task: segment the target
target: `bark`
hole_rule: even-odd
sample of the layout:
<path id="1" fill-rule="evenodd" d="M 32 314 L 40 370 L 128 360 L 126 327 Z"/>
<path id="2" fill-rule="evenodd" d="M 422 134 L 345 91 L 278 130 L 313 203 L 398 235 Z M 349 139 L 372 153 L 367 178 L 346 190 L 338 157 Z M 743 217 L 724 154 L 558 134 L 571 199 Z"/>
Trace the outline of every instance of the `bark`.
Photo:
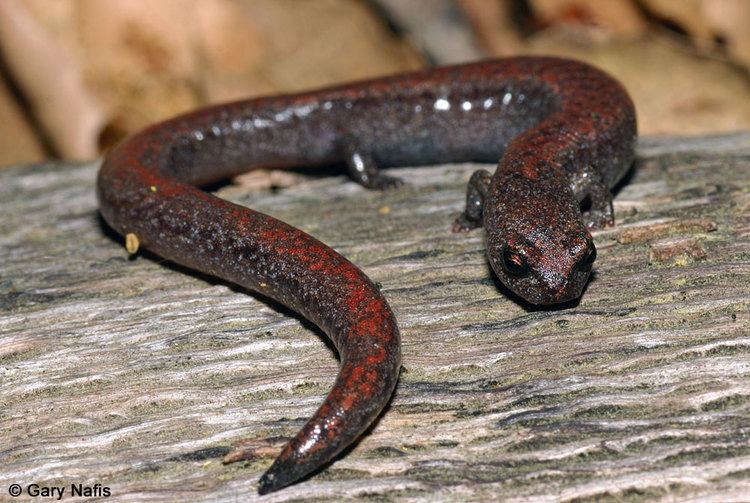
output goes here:
<path id="1" fill-rule="evenodd" d="M 617 226 L 596 234 L 596 273 L 580 303 L 560 309 L 529 309 L 508 298 L 493 278 L 485 258 L 481 231 L 462 236 L 450 232 L 451 222 L 463 205 L 465 184 L 476 165 L 457 165 L 395 170 L 409 185 L 383 194 L 365 191 L 341 175 L 318 178 L 284 190 L 251 193 L 229 184 L 219 194 L 277 216 L 333 245 L 381 285 L 402 330 L 404 367 L 394 400 L 377 425 L 346 455 L 309 480 L 263 498 L 268 501 L 357 497 L 406 501 L 547 501 L 740 500 L 750 491 L 750 133 L 717 137 L 642 140 L 637 166 L 615 198 Z M 98 216 L 94 194 L 95 164 L 15 167 L 0 172 L 0 458 L 0 491 L 6 496 L 10 483 L 66 486 L 104 484 L 111 492 L 110 501 L 246 500 L 256 498 L 255 483 L 281 446 L 316 409 L 337 374 L 337 358 L 319 331 L 283 308 L 242 290 L 144 254 L 130 260 L 119 238 L 107 231 Z M 239 445 L 252 459 L 223 465 L 222 458 Z"/>

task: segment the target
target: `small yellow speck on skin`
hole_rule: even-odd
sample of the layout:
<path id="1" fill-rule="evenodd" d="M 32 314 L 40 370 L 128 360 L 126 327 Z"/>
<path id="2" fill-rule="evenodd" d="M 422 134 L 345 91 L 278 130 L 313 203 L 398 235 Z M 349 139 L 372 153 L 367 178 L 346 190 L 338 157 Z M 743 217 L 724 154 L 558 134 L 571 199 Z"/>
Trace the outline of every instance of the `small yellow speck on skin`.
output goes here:
<path id="1" fill-rule="evenodd" d="M 384 206 L 379 209 L 379 213 L 383 215 L 385 215 L 389 214 L 391 210 L 389 206 Z"/>
<path id="2" fill-rule="evenodd" d="M 689 257 L 684 254 L 678 257 L 677 257 L 675 261 L 675 265 L 678 267 L 683 267 L 689 264 L 690 262 Z"/>
<path id="3" fill-rule="evenodd" d="M 125 244 L 127 252 L 131 255 L 137 253 L 140 245 L 138 237 L 133 233 L 128 233 L 125 240 L 126 242 Z"/>
<path id="4" fill-rule="evenodd" d="M 267 287 L 267 283 L 263 282 L 262 283 L 261 281 L 260 286 L 263 288 Z"/>
<path id="5" fill-rule="evenodd" d="M 157 192 L 157 187 L 154 185 L 150 186 L 151 193 L 152 192 Z"/>

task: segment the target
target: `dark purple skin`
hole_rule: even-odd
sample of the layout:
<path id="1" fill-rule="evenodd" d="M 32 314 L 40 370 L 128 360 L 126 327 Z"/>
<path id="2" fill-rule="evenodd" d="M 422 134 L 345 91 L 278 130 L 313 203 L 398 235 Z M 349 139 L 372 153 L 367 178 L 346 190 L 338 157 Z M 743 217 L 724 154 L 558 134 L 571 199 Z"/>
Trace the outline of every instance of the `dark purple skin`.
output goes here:
<path id="1" fill-rule="evenodd" d="M 471 176 L 466 209 L 453 226 L 455 231 L 485 226 L 488 259 L 501 282 L 532 304 L 554 304 L 578 298 L 588 279 L 596 253 L 589 229 L 613 224 L 610 188 L 623 176 L 633 161 L 636 130 L 634 107 L 625 90 L 613 78 L 585 64 L 564 59 L 521 57 L 443 68 L 356 83 L 300 94 L 267 97 L 205 108 L 150 127 L 124 141 L 106 155 L 97 184 L 101 212 L 107 222 L 122 235 L 133 234 L 144 247 L 165 258 L 262 293 L 299 312 L 322 328 L 333 341 L 341 356 L 341 369 L 330 394 L 302 430 L 290 441 L 259 483 L 261 495 L 282 488 L 319 469 L 355 440 L 376 418 L 394 392 L 400 365 L 400 339 L 396 321 L 382 294 L 357 267 L 315 238 L 274 218 L 223 200 L 196 188 L 259 167 L 295 167 L 345 162 L 352 177 L 365 187 L 381 189 L 399 185 L 401 181 L 379 173 L 381 167 L 471 161 L 501 162 L 493 175 L 482 169 Z"/>

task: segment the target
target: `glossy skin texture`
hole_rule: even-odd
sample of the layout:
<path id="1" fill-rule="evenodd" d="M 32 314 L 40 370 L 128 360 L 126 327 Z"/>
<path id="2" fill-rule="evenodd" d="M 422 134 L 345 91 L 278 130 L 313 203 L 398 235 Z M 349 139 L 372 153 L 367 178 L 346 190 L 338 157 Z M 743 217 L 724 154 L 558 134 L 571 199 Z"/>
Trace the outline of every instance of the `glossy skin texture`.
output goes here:
<path id="1" fill-rule="evenodd" d="M 445 68 L 356 83 L 312 92 L 255 99 L 210 107 L 152 126 L 124 141 L 107 154 L 99 174 L 97 187 L 102 216 L 118 233 L 135 235 L 140 245 L 167 259 L 258 291 L 295 310 L 321 327 L 332 339 L 341 357 L 341 368 L 333 389 L 308 424 L 292 439 L 260 481 L 259 492 L 266 493 L 288 485 L 323 466 L 361 434 L 387 404 L 395 386 L 400 365 L 400 340 L 395 318 L 381 293 L 359 269 L 328 247 L 303 232 L 273 218 L 220 199 L 196 188 L 257 167 L 284 167 L 344 163 L 355 180 L 370 189 L 398 186 L 401 181 L 380 174 L 379 167 L 470 161 L 500 162 L 494 175 L 480 169 L 469 183 L 466 212 L 455 222 L 454 230 L 466 230 L 485 225 L 488 257 L 500 280 L 518 295 L 535 304 L 551 304 L 577 298 L 585 285 L 596 253 L 588 229 L 613 223 L 609 189 L 622 177 L 632 162 L 636 134 L 633 104 L 620 84 L 601 72 L 582 63 L 550 58 L 513 58 Z"/>

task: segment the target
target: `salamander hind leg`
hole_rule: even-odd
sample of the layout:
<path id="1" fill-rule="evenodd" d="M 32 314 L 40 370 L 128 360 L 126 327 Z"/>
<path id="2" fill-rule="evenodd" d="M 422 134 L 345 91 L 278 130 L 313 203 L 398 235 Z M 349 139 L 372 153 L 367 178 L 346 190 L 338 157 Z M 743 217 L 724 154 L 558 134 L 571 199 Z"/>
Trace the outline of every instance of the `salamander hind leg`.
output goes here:
<path id="1" fill-rule="evenodd" d="M 572 188 L 578 201 L 584 223 L 589 230 L 599 229 L 614 225 L 614 214 L 612 202 L 612 195 L 609 189 L 603 182 L 598 172 L 594 173 L 588 172 L 576 178 L 578 179 L 572 183 Z"/>
<path id="2" fill-rule="evenodd" d="M 455 220 L 452 228 L 453 232 L 467 232 L 483 226 L 483 212 L 485 199 L 490 185 L 492 174 L 486 170 L 482 169 L 474 172 L 471 177 L 467 187 L 466 202 L 466 207 L 463 213 Z"/>
<path id="3" fill-rule="evenodd" d="M 350 177 L 356 182 L 366 188 L 371 189 L 385 190 L 398 187 L 403 185 L 403 181 L 398 178 L 385 175 L 381 172 L 371 154 L 365 149 L 361 148 L 356 140 L 349 138 L 342 142 L 341 147 Z"/>

